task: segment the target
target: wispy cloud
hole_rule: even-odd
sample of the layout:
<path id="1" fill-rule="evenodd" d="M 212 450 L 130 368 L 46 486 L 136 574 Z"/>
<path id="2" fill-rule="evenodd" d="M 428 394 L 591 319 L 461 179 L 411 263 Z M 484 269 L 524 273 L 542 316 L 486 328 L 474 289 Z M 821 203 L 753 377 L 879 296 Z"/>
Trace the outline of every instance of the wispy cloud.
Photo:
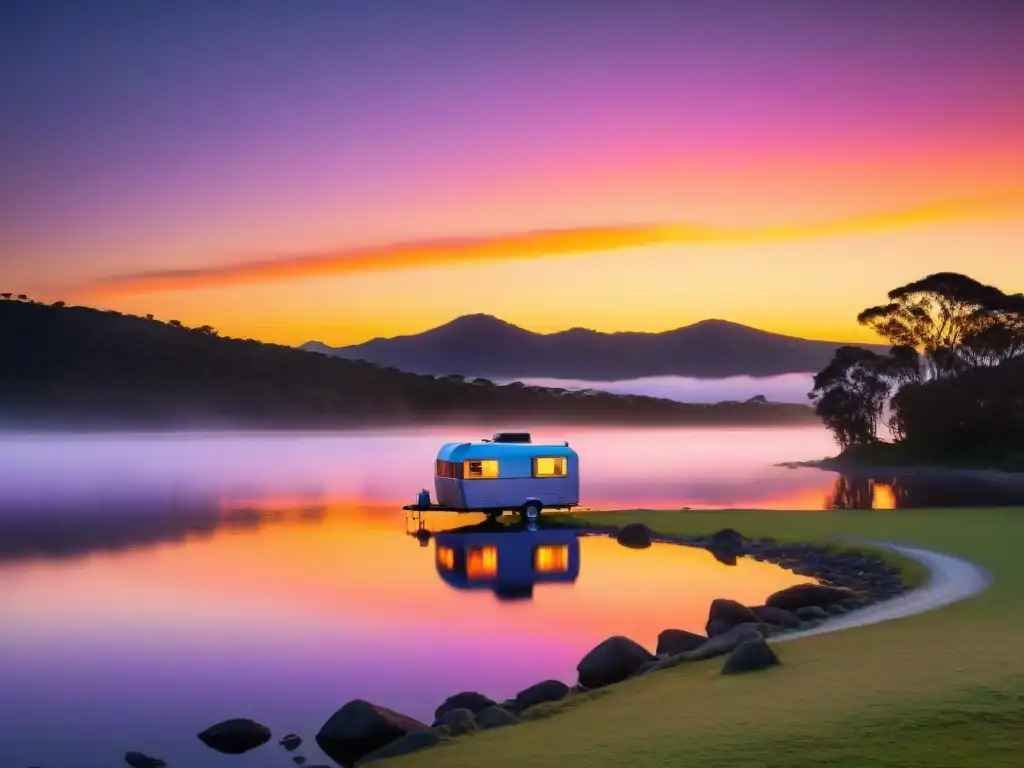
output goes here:
<path id="1" fill-rule="evenodd" d="M 430 239 L 374 244 L 310 253 L 291 253 L 206 268 L 148 271 L 104 277 L 82 286 L 88 293 L 119 294 L 212 287 L 245 283 L 264 283 L 291 279 L 430 267 L 593 254 L 638 246 L 722 243 L 763 243 L 862 234 L 936 222 L 946 222 L 998 216 L 1022 201 L 1021 191 L 939 203 L 828 222 L 774 225 L 751 228 L 729 228 L 676 223 L 590 226 L 503 233 L 493 235 Z"/>

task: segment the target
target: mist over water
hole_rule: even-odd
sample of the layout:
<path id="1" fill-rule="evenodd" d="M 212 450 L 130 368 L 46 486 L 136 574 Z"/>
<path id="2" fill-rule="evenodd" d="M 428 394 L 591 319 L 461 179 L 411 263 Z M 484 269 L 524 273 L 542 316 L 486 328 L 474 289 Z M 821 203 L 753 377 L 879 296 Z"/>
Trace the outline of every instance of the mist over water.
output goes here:
<path id="1" fill-rule="evenodd" d="M 571 390 L 595 389 L 620 394 L 644 395 L 694 403 L 714 403 L 726 400 L 745 400 L 758 395 L 763 395 L 770 401 L 786 403 L 809 404 L 807 394 L 813 386 L 813 373 L 793 373 L 771 377 L 740 376 L 716 379 L 707 379 L 673 376 L 659 376 L 617 381 L 594 381 L 548 378 L 533 378 L 519 379 L 524 383 L 536 386 L 565 388 Z M 512 380 L 501 379 L 496 383 L 506 383 Z"/>
<path id="2" fill-rule="evenodd" d="M 500 700 L 546 677 L 575 682 L 575 665 L 586 651 L 612 634 L 625 634 L 653 647 L 659 632 L 670 626 L 702 632 L 710 601 L 724 595 L 752 605 L 798 578 L 769 564 L 744 560 L 729 568 L 704 551 L 666 545 L 631 551 L 606 538 L 582 538 L 575 570 L 562 580 L 532 585 L 524 600 L 501 599 L 495 589 L 457 589 L 441 576 L 433 540 L 419 538 L 402 508 L 420 488 L 432 488 L 435 452 L 444 441 L 480 439 L 498 431 L 532 431 L 536 442 L 568 440 L 581 456 L 581 504 L 597 509 L 764 508 L 823 510 L 838 507 L 885 508 L 921 505 L 1007 503 L 1008 491 L 981 483 L 945 485 L 933 478 L 847 477 L 808 468 L 782 469 L 779 462 L 818 458 L 836 452 L 830 435 L 818 425 L 780 428 L 617 428 L 570 426 L 533 430 L 527 423 L 335 433 L 204 433 L 61 435 L 0 434 L 0 765 L 99 768 L 120 764 L 127 749 L 151 753 L 175 765 L 216 768 L 232 761 L 207 750 L 194 734 L 227 717 L 254 717 L 279 735 L 294 730 L 308 737 L 302 752 L 312 764 L 330 764 L 308 738 L 345 701 L 361 697 L 430 721 L 434 707 L 457 690 L 477 690 Z M 428 513 L 427 528 L 450 537 L 483 518 L 476 514 Z M 275 768 L 288 759 L 274 743 L 244 756 L 247 768 Z M 500 559 L 510 555 L 517 540 L 506 538 Z"/>

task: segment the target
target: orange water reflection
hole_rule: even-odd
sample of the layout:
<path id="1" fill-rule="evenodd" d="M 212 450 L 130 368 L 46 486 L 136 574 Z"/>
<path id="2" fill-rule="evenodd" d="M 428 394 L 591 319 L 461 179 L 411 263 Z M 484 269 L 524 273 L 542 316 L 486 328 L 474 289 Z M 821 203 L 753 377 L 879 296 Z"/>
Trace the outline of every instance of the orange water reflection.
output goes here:
<path id="1" fill-rule="evenodd" d="M 131 616 L 130 606 L 148 604 L 159 594 L 162 614 L 171 617 L 206 615 L 199 605 L 243 605 L 259 616 L 319 620 L 343 613 L 352 621 L 367 625 L 442 626 L 448 631 L 484 626 L 518 635 L 557 635 L 599 640 L 606 634 L 625 633 L 650 644 L 667 625 L 701 631 L 711 599 L 728 596 L 753 605 L 773 591 L 806 580 L 766 563 L 742 560 L 740 567 L 726 568 L 705 551 L 666 545 L 640 551 L 623 548 L 611 539 L 584 538 L 580 577 L 570 588 L 553 585 L 538 590 L 528 610 L 503 604 L 487 594 L 469 594 L 449 589 L 436 574 L 435 565 L 449 562 L 444 552 L 417 547 L 415 541 L 401 532 L 402 516 L 358 507 L 331 504 L 316 520 L 302 517 L 303 508 L 282 509 L 272 522 L 253 528 L 226 527 L 204 540 L 162 545 L 118 555 L 96 554 L 72 568 L 40 563 L 22 576 L 17 598 L 0 599 L 6 606 L 48 605 L 52 608 L 33 617 L 56 631 L 81 623 L 107 627 Z M 497 572 L 497 548 L 481 546 L 468 554 L 467 570 L 472 578 L 485 578 Z M 103 595 L 102 610 L 82 615 L 67 597 L 69 593 Z M 567 553 L 556 547 L 536 552 L 540 569 L 563 569 Z M 479 516 L 435 516 L 428 521 L 466 522 Z"/>
<path id="2" fill-rule="evenodd" d="M 493 546 L 471 548 L 467 553 L 467 576 L 471 579 L 484 579 L 496 576 L 498 569 L 498 548 Z"/>
<path id="3" fill-rule="evenodd" d="M 534 570 L 539 573 L 563 573 L 568 572 L 570 566 L 569 559 L 569 547 L 565 545 L 542 545 L 535 548 L 534 555 Z"/>

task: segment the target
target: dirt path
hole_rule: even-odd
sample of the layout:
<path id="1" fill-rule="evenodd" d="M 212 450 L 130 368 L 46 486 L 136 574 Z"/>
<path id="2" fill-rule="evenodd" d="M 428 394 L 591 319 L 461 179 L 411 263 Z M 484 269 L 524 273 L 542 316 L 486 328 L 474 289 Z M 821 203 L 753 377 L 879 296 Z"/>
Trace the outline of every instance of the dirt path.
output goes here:
<path id="1" fill-rule="evenodd" d="M 879 541 L 861 541 L 863 543 L 887 549 L 917 561 L 930 571 L 930 579 L 925 585 L 892 599 L 866 607 L 851 613 L 831 618 L 819 627 L 774 638 L 775 643 L 797 638 L 827 633 L 905 617 L 930 611 L 973 596 L 985 590 L 992 582 L 991 576 L 985 569 L 969 561 L 946 554 Z"/>

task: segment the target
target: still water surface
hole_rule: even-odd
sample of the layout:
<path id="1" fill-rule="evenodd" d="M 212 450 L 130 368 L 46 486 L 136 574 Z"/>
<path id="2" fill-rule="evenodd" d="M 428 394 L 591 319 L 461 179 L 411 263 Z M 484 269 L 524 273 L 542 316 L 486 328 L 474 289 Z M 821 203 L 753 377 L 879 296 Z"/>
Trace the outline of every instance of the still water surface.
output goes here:
<path id="1" fill-rule="evenodd" d="M 0 444 L 0 765 L 87 768 L 119 765 L 126 750 L 139 749 L 178 766 L 282 766 L 290 760 L 274 742 L 238 759 L 209 752 L 194 734 L 227 717 L 252 717 L 271 726 L 276 738 L 293 729 L 308 737 L 300 754 L 327 764 L 311 739 L 324 720 L 343 703 L 359 696 L 425 719 L 448 694 L 475 689 L 500 700 L 547 676 L 574 682 L 576 661 L 592 646 L 611 634 L 626 634 L 653 647 L 658 631 L 672 626 L 701 632 L 710 600 L 725 595 L 752 604 L 801 578 L 749 559 L 727 568 L 703 551 L 663 545 L 635 552 L 604 538 L 583 538 L 572 573 L 515 600 L 500 599 L 492 589 L 468 590 L 451 587 L 438 568 L 434 539 L 421 545 L 400 507 L 430 483 L 434 451 L 446 439 L 487 435 L 494 429 L 318 435 L 6 436 Z M 898 496 L 819 471 L 776 468 L 776 462 L 822 456 L 833 450 L 823 429 L 701 430 L 620 430 L 572 428 L 535 438 L 568 439 L 581 454 L 583 503 L 595 508 L 755 507 L 821 509 L 856 487 L 880 507 Z M 436 532 L 478 522 L 479 516 L 435 514 L 425 521 Z"/>

